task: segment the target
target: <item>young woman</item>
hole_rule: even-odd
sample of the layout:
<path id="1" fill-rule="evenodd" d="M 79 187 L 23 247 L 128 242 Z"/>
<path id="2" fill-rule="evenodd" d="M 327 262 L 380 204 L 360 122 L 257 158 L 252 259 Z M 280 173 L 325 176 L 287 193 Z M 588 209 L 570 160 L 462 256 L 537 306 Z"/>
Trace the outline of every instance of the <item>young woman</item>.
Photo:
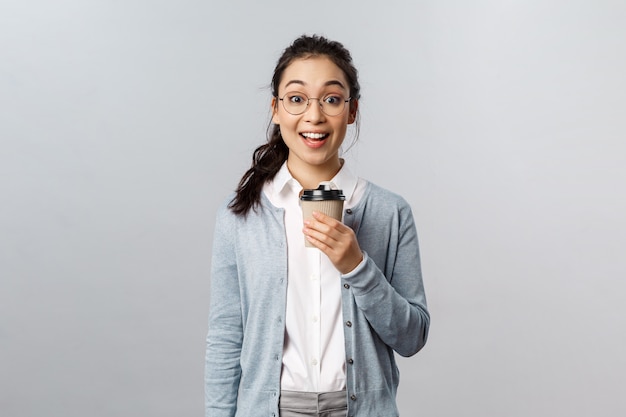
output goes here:
<path id="1" fill-rule="evenodd" d="M 339 43 L 317 36 L 302 36 L 286 49 L 277 64 L 272 81 L 272 123 L 268 142 L 254 151 L 252 167 L 243 175 L 235 194 L 221 209 L 217 218 L 212 257 L 210 307 L 205 376 L 206 417 L 280 417 L 310 416 L 325 417 L 398 417 L 395 399 L 399 376 L 393 352 L 410 357 L 424 346 L 430 325 L 421 275 L 417 236 L 410 206 L 400 197 L 352 174 L 339 154 L 349 124 L 356 123 L 361 91 L 350 53 Z M 346 195 L 343 223 L 317 212 L 312 220 L 303 222 L 299 199 L 302 190 L 315 188 L 324 180 L 333 182 Z M 304 247 L 306 238 L 315 248 Z"/>

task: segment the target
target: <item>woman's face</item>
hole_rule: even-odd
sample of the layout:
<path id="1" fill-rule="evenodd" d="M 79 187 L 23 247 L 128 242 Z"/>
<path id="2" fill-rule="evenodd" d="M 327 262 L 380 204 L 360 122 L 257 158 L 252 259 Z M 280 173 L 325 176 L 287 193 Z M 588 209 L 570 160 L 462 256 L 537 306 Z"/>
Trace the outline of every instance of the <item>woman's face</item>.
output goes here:
<path id="1" fill-rule="evenodd" d="M 284 71 L 278 90 L 278 97 L 272 100 L 273 123 L 279 125 L 282 137 L 289 150 L 288 163 L 290 171 L 306 172 L 324 170 L 336 173 L 340 166 L 339 157 L 339 149 L 345 137 L 347 126 L 355 121 L 357 103 L 345 103 L 344 109 L 337 115 L 329 116 L 323 112 L 317 99 L 312 99 L 303 114 L 296 115 L 290 114 L 279 99 L 289 100 L 293 102 L 306 101 L 306 97 L 324 99 L 330 103 L 337 102 L 337 98 L 348 99 L 350 94 L 348 82 L 342 70 L 329 59 L 322 56 L 294 60 Z"/>

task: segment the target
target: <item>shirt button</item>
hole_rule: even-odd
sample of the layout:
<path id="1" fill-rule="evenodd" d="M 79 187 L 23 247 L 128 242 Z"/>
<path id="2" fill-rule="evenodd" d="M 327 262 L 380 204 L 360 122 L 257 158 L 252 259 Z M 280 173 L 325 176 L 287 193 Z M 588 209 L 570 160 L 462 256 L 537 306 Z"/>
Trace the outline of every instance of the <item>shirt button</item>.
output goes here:
<path id="1" fill-rule="evenodd" d="M 344 284 L 344 288 L 347 289 L 351 288 L 350 287 L 350 285 L 348 284 Z"/>
<path id="2" fill-rule="evenodd" d="M 319 318 L 317 317 L 319 316 L 315 315 L 312 317 L 313 322 L 316 323 L 317 323 Z"/>
<path id="3" fill-rule="evenodd" d="M 316 274 L 311 274 L 310 276 L 310 280 L 313 281 L 319 280 L 318 279 L 318 275 Z"/>
<path id="4" fill-rule="evenodd" d="M 347 321 L 346 324 L 347 327 L 352 327 L 352 323 L 351 321 Z"/>
<path id="5" fill-rule="evenodd" d="M 351 215 L 353 213 L 351 209 L 346 209 L 346 214 Z"/>
<path id="6" fill-rule="evenodd" d="M 316 366 L 318 363 L 317 359 L 312 359 L 311 362 L 312 366 Z"/>

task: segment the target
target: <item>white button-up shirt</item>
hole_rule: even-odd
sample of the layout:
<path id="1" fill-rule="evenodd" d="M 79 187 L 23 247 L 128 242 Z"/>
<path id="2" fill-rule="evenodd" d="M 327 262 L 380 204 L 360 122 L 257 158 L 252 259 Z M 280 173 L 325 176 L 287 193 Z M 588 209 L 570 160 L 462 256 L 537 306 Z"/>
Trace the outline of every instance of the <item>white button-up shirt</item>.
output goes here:
<path id="1" fill-rule="evenodd" d="M 303 188 L 292 176 L 285 163 L 272 181 L 265 185 L 264 192 L 272 204 L 285 210 L 285 222 L 288 250 L 288 278 L 286 312 L 285 337 L 281 378 L 281 390 L 319 392 L 339 391 L 345 389 L 345 353 L 341 304 L 340 273 L 323 253 L 316 248 L 305 248 L 305 238 L 302 232 L 303 220 L 299 197 Z M 353 175 L 344 165 L 331 181 L 346 195 L 344 210 L 353 207 L 363 195 L 367 181 Z"/>

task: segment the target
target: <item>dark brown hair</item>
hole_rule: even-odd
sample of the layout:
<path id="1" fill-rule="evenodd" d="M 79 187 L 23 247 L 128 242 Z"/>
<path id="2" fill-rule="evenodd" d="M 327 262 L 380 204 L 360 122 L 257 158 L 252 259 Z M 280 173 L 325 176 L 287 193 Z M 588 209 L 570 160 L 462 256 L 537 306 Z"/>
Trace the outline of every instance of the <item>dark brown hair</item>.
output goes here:
<path id="1" fill-rule="evenodd" d="M 289 151 L 281 136 L 280 127 L 270 122 L 267 142 L 256 149 L 253 154 L 251 167 L 243 176 L 238 185 L 235 196 L 228 206 L 237 215 L 246 216 L 251 209 L 255 209 L 260 202 L 262 189 L 266 181 L 273 179 L 287 158 Z M 353 64 L 350 52 L 340 43 L 317 35 L 309 36 L 303 35 L 295 40 L 290 46 L 286 48 L 277 63 L 271 83 L 272 95 L 278 98 L 278 88 L 285 70 L 294 60 L 316 56 L 326 56 L 343 71 L 348 82 L 350 91 L 350 97 L 354 100 L 360 99 L 360 86 L 358 80 L 358 73 Z M 355 103 L 351 100 L 351 106 Z"/>

